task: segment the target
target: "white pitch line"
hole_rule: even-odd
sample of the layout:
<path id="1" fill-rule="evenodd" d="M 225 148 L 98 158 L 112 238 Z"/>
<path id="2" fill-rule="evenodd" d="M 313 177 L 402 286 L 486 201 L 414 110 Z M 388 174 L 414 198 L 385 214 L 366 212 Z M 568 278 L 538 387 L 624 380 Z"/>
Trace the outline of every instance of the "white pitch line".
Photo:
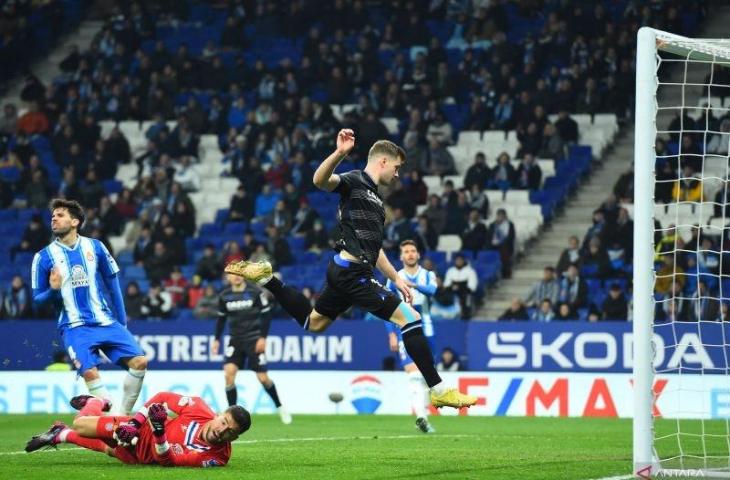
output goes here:
<path id="1" fill-rule="evenodd" d="M 238 444 L 275 443 L 298 442 L 332 441 L 353 440 L 368 440 L 391 439 L 432 438 L 471 438 L 478 437 L 478 435 L 458 434 L 431 435 L 418 434 L 414 435 L 382 435 L 349 437 L 345 436 L 333 437 L 314 437 L 292 438 L 265 439 L 243 440 L 237 440 L 231 443 Z M 63 447 L 57 450 L 51 449 L 41 450 L 32 453 L 65 452 L 92 451 L 78 447 Z M 27 454 L 25 451 L 13 451 L 11 452 L 0 452 L 0 456 Z"/>
<path id="2" fill-rule="evenodd" d="M 632 475 L 622 475 L 620 476 L 604 477 L 596 479 L 590 479 L 593 480 L 625 480 L 632 479 L 636 478 Z"/>
<path id="3" fill-rule="evenodd" d="M 349 437 L 345 436 L 335 437 L 314 437 L 292 438 L 271 439 L 251 440 L 237 440 L 231 443 L 241 443 L 245 444 L 262 443 L 298 442 L 303 441 L 329 441 L 352 440 L 367 440 L 390 439 L 430 438 L 458 438 L 477 437 L 477 435 L 459 434 L 433 435 L 416 434 L 414 435 L 387 435 L 361 436 Z"/>

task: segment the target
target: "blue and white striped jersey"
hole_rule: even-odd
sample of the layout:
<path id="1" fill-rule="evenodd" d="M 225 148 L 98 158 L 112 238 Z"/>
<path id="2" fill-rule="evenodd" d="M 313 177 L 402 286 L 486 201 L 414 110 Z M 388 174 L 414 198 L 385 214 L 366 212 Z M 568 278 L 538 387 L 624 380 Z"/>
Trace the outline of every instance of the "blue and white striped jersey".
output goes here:
<path id="1" fill-rule="evenodd" d="M 405 269 L 402 269 L 397 272 L 400 277 L 418 287 L 411 289 L 412 297 L 412 304 L 415 310 L 419 312 L 422 318 L 424 336 L 429 337 L 434 335 L 433 325 L 430 313 L 430 307 L 431 301 L 429 297 L 433 295 L 437 288 L 436 277 L 434 273 L 419 266 L 417 272 L 412 276 L 407 273 Z M 393 283 L 389 279 L 386 284 L 386 288 L 397 293 L 402 301 L 402 296 Z"/>
<path id="2" fill-rule="evenodd" d="M 119 267 L 103 243 L 96 239 L 79 236 L 75 247 L 69 247 L 56 240 L 35 255 L 32 264 L 32 286 L 34 293 L 50 289 L 49 276 L 52 269 L 56 268 L 62 276 L 61 296 L 63 303 L 63 307 L 58 319 L 58 326 L 72 328 L 80 326 L 109 325 L 116 321 L 113 313 L 103 295 L 104 279 L 119 273 Z"/>

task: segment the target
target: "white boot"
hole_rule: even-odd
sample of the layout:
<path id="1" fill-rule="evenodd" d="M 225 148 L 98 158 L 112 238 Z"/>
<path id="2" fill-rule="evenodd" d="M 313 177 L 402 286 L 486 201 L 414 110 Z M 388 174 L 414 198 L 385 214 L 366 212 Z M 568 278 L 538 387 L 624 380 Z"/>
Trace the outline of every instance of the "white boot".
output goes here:
<path id="1" fill-rule="evenodd" d="M 292 423 L 292 417 L 283 405 L 277 408 L 281 420 L 283 424 L 288 425 Z"/>

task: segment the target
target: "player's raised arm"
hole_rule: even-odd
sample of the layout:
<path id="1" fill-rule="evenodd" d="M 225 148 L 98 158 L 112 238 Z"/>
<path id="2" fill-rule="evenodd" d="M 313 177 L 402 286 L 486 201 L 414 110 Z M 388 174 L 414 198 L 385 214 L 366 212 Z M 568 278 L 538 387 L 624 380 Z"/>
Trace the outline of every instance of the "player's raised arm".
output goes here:
<path id="1" fill-rule="evenodd" d="M 333 172 L 339 164 L 350 151 L 354 148 L 355 142 L 354 132 L 349 129 L 343 129 L 338 132 L 336 150 L 322 162 L 313 175 L 313 182 L 316 187 L 327 192 L 331 192 L 336 188 L 340 181 L 340 177 Z"/>

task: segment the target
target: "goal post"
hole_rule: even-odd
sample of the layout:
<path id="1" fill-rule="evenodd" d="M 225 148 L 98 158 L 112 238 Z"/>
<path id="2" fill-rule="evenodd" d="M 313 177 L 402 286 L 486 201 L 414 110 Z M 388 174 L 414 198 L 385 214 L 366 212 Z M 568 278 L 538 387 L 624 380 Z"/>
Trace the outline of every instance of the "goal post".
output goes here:
<path id="1" fill-rule="evenodd" d="M 730 67 L 730 41 L 719 39 L 692 39 L 643 26 L 637 35 L 634 174 L 633 347 L 633 475 L 638 478 L 662 478 L 666 476 L 690 476 L 730 478 L 730 407 L 720 413 L 713 402 L 720 394 L 725 395 L 722 405 L 730 406 L 730 319 L 723 305 L 730 297 L 730 263 L 723 268 L 723 258 L 730 256 L 730 216 L 726 217 L 730 196 L 730 128 L 720 129 L 720 118 L 730 118 L 730 82 L 713 77 L 716 71 Z M 707 361 L 694 364 L 681 360 L 675 365 L 661 364 L 667 352 L 698 347 L 707 357 Z M 716 255 L 720 268 L 702 270 L 698 264 L 705 255 Z M 653 388 L 660 381 L 666 381 L 667 388 L 662 395 L 662 419 L 658 418 L 658 395 Z M 656 152 L 656 139 L 672 139 L 666 152 Z M 712 302 L 720 310 L 710 318 L 705 307 Z M 719 151 L 707 149 L 711 139 L 718 136 Z M 681 120 L 670 128 L 666 117 L 678 114 Z M 693 186 L 699 198 L 684 194 L 684 186 Z M 718 87 L 729 92 L 718 99 L 712 96 Z M 686 332 L 693 334 L 698 344 L 687 345 Z M 654 241 L 664 236 L 662 247 L 658 253 Z M 660 178 L 655 170 L 660 161 L 665 174 Z M 667 179 L 667 169 L 677 176 Z M 657 270 L 671 259 L 666 270 Z M 658 289 L 660 279 L 668 288 Z M 661 346 L 653 345 L 654 338 L 662 342 Z M 719 206 L 722 215 L 714 218 Z M 678 314 L 679 305 L 683 305 L 683 314 Z"/>
<path id="2" fill-rule="evenodd" d="M 653 461 L 653 425 L 652 410 L 653 396 L 652 392 L 653 376 L 651 339 L 653 334 L 654 306 L 654 261 L 654 175 L 657 101 L 657 66 L 656 31 L 646 27 L 640 29 L 637 38 L 634 167 L 634 257 L 633 280 L 633 343 L 634 365 L 633 468 L 636 475 L 652 472 L 656 467 Z"/>

